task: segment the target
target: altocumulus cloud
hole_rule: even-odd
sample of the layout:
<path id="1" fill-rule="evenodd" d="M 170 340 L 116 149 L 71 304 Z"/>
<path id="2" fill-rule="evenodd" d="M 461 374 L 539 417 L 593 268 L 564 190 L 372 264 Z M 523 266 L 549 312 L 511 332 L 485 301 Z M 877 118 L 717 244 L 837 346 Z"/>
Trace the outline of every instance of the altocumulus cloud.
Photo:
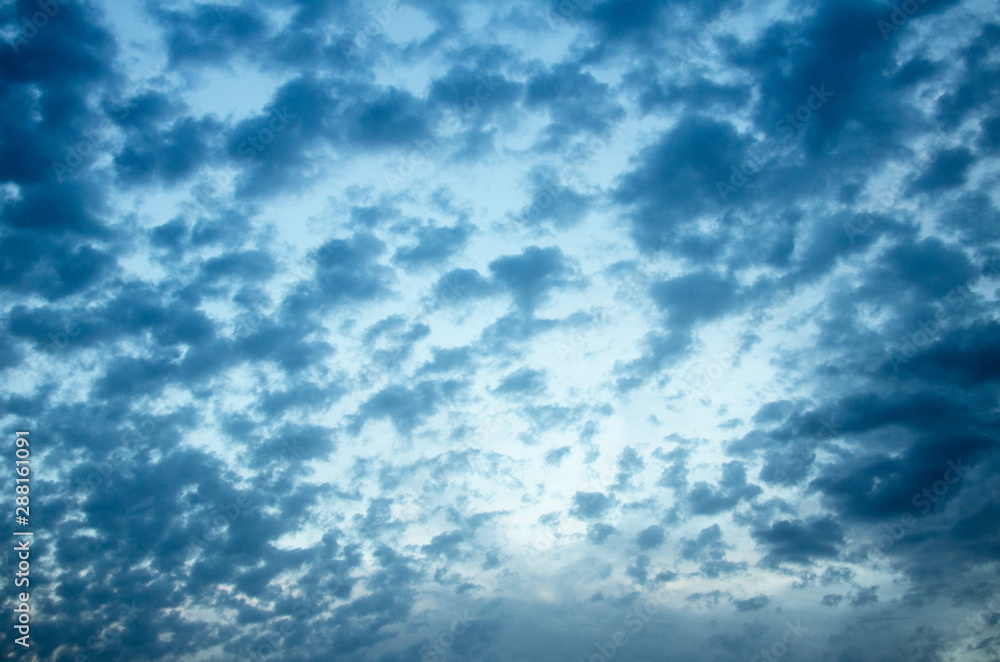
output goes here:
<path id="1" fill-rule="evenodd" d="M 997 660 L 1000 433 L 1000 211 L 996 196 L 1000 142 L 1000 8 L 996 0 L 810 0 L 804 3 L 650 0 L 413 2 L 12 0 L 0 7 L 0 298 L 0 413 L 5 441 L 3 531 L 14 531 L 14 432 L 31 431 L 31 585 L 15 587 L 16 552 L 0 554 L 5 611 L 30 591 L 30 637 L 5 625 L 4 656 L 56 662 L 91 660 L 661 660 Z"/>

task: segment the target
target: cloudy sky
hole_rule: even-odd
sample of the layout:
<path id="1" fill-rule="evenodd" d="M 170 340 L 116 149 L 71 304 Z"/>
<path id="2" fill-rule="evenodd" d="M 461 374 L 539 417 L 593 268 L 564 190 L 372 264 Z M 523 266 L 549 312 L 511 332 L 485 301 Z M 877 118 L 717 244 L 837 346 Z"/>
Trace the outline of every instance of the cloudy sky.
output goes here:
<path id="1" fill-rule="evenodd" d="M 16 647 L 8 620 L 3 659 L 60 661 L 476 661 L 997 660 L 1000 655 L 1000 321 L 1000 2 L 974 1 L 509 0 L 230 0 L 7 0 L 0 3 L 0 365 L 5 477 L 4 531 L 13 531 L 14 431 L 30 430 L 32 449 L 31 648 Z M 4 543 L 4 612 L 15 604 L 13 543 Z"/>

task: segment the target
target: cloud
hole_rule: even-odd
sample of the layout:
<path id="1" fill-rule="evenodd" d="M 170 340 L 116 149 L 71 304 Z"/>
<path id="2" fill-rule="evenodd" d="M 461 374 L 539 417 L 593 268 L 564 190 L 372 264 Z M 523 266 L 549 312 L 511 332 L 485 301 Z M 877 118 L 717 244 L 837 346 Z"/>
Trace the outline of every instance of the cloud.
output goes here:
<path id="1" fill-rule="evenodd" d="M 731 168 L 737 168 L 745 160 L 743 143 L 730 123 L 696 115 L 684 117 L 654 144 L 643 148 L 636 160 L 636 167 L 623 177 L 614 193 L 616 200 L 635 209 L 630 215 L 632 235 L 641 251 L 671 250 L 686 255 L 702 249 L 708 255 L 713 254 L 712 245 L 720 246 L 719 238 L 699 238 L 695 232 L 695 221 L 700 215 L 717 211 L 722 203 L 715 182 L 728 180 Z"/>
<path id="2" fill-rule="evenodd" d="M 843 530 L 832 518 L 824 517 L 806 521 L 798 520 L 778 520 L 767 527 L 753 532 L 754 540 L 768 551 L 762 560 L 765 564 L 775 566 L 785 563 L 804 565 L 823 558 L 837 558 L 838 549 L 844 542 Z"/>
<path id="3" fill-rule="evenodd" d="M 688 503 L 693 513 L 703 515 L 713 515 L 734 508 L 740 501 L 754 498 L 762 493 L 762 489 L 758 486 L 747 483 L 745 466 L 741 463 L 734 461 L 723 465 L 722 478 L 718 486 L 714 488 L 707 483 L 700 481 L 694 484 L 688 496 Z"/>
<path id="4" fill-rule="evenodd" d="M 657 525 L 653 525 L 641 531 L 636 540 L 641 550 L 647 550 L 654 549 L 662 545 L 665 539 L 665 529 Z"/>
<path id="5" fill-rule="evenodd" d="M 583 520 L 597 519 L 603 516 L 609 509 L 612 503 L 611 499 L 607 495 L 600 492 L 577 492 L 574 496 L 573 501 L 573 505 L 570 512 L 573 516 Z"/>
<path id="6" fill-rule="evenodd" d="M 511 295 L 516 306 L 524 312 L 530 313 L 542 302 L 551 290 L 569 285 L 575 276 L 575 268 L 558 247 L 541 248 L 537 246 L 530 246 L 517 255 L 506 255 L 489 262 L 489 269 L 495 281 L 506 289 Z"/>
<path id="7" fill-rule="evenodd" d="M 421 423 L 437 411 L 439 403 L 453 393 L 457 383 L 453 381 L 443 382 L 423 381 L 410 388 L 400 385 L 392 385 L 379 391 L 361 405 L 351 424 L 351 430 L 357 433 L 367 421 L 389 419 L 401 435 L 409 435 Z"/>
<path id="8" fill-rule="evenodd" d="M 450 227 L 434 227 L 430 226 L 418 229 L 415 234 L 417 241 L 414 245 L 397 249 L 393 256 L 393 261 L 407 268 L 417 268 L 427 265 L 437 265 L 446 260 L 463 248 L 469 239 L 470 227 L 462 225 Z"/>
<path id="9" fill-rule="evenodd" d="M 542 394 L 545 390 L 544 372 L 527 368 L 522 368 L 504 378 L 498 386 L 494 389 L 494 393 L 505 395 L 536 396 Z"/>
<path id="10" fill-rule="evenodd" d="M 738 612 L 757 611 L 763 609 L 771 602 L 769 597 L 762 595 L 761 595 L 743 600 L 733 600 Z"/>

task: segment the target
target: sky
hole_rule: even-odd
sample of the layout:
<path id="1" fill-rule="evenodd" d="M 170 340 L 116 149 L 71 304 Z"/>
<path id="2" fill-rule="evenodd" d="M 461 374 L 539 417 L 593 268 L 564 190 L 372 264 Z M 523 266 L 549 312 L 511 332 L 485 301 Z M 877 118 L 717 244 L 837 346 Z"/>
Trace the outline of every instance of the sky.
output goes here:
<path id="1" fill-rule="evenodd" d="M 997 1 L 564 0 L 447 2 L 440 0 L 5 0 L 0 8 L 0 419 L 5 450 L 3 532 L 15 532 L 15 432 L 31 433 L 30 646 L 16 644 L 15 536 L 3 534 L 3 660 L 518 662 L 994 661 L 1000 658 L 1000 110 L 1000 8 Z"/>

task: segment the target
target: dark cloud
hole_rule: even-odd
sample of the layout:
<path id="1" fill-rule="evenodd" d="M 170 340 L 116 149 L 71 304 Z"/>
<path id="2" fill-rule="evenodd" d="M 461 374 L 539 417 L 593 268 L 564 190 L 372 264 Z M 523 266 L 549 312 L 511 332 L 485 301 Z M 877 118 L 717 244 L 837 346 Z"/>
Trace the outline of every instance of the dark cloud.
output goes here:
<path id="1" fill-rule="evenodd" d="M 554 465 L 558 466 L 566 456 L 571 453 L 571 448 L 568 446 L 564 446 L 547 452 L 545 458 L 546 464 Z"/>
<path id="2" fill-rule="evenodd" d="M 296 316 L 306 312 L 354 302 L 362 302 L 382 298 L 389 294 L 394 274 L 393 270 L 381 264 L 379 259 L 385 249 L 385 244 L 370 234 L 359 233 L 347 239 L 333 239 L 320 246 L 315 254 L 316 265 L 313 280 L 299 285 L 297 290 L 283 302 L 285 316 Z"/>
<path id="3" fill-rule="evenodd" d="M 164 29 L 164 39 L 171 61 L 175 65 L 196 64 L 229 64 L 234 56 L 252 54 L 255 48 L 261 46 L 268 31 L 267 20 L 255 7 L 246 7 L 224 4 L 196 4 L 186 12 L 156 9 L 154 14 Z"/>
<path id="4" fill-rule="evenodd" d="M 701 515 L 713 515 L 733 508 L 741 501 L 755 498 L 763 492 L 761 488 L 747 482 L 745 466 L 739 462 L 735 461 L 724 464 L 722 468 L 722 478 L 716 488 L 704 482 L 695 483 L 688 495 L 688 504 L 693 513 Z"/>
<path id="5" fill-rule="evenodd" d="M 346 114 L 352 130 L 350 137 L 363 147 L 399 146 L 426 138 L 429 134 L 431 125 L 427 117 L 427 108 L 422 102 L 407 91 L 389 88 L 365 103 L 348 106 Z"/>
<path id="6" fill-rule="evenodd" d="M 700 531 L 696 539 L 684 539 L 682 546 L 682 558 L 689 560 L 719 559 L 724 556 L 726 547 L 723 541 L 722 531 L 718 524 L 714 524 Z"/>
<path id="7" fill-rule="evenodd" d="M 822 597 L 821 603 L 825 606 L 830 607 L 836 607 L 840 605 L 844 598 L 844 596 L 840 594 L 827 594 Z"/>
<path id="8" fill-rule="evenodd" d="M 425 363 L 418 372 L 421 374 L 446 372 L 463 369 L 470 366 L 472 362 L 472 354 L 470 348 L 465 347 L 447 349 L 435 348 L 432 351 L 433 359 Z"/>
<path id="9" fill-rule="evenodd" d="M 612 125 L 624 115 L 623 109 L 611 99 L 608 85 L 597 80 L 592 74 L 582 71 L 578 64 L 562 63 L 532 77 L 527 84 L 525 94 L 525 106 L 530 109 L 546 107 L 550 120 L 546 133 L 547 140 L 541 145 L 541 149 L 554 149 L 564 146 L 569 139 L 581 133 L 599 135 L 608 131 Z"/>
<path id="10" fill-rule="evenodd" d="M 607 495 L 600 492 L 577 492 L 574 496 L 573 501 L 573 505 L 570 510 L 570 514 L 580 519 L 587 520 L 600 518 L 607 513 L 613 501 Z"/>
<path id="11" fill-rule="evenodd" d="M 436 305 L 454 305 L 459 302 L 473 300 L 491 295 L 496 289 L 494 283 L 483 277 L 478 271 L 471 269 L 454 269 L 443 275 L 433 287 L 433 298 Z"/>
<path id="12" fill-rule="evenodd" d="M 648 550 L 657 548 L 661 546 L 665 539 L 665 529 L 657 525 L 653 525 L 641 531 L 637 537 L 636 541 L 641 550 Z"/>
<path id="13" fill-rule="evenodd" d="M 412 245 L 401 247 L 394 252 L 393 262 L 401 265 L 405 268 L 418 268 L 424 266 L 439 264 L 457 253 L 467 243 L 471 231 L 468 226 L 459 225 L 451 227 L 437 227 L 429 226 L 418 229 L 415 233 L 416 243 Z"/>
<path id="14" fill-rule="evenodd" d="M 806 521 L 798 520 L 778 520 L 769 527 L 753 531 L 754 540 L 768 551 L 762 561 L 767 565 L 776 566 L 783 563 L 808 564 L 823 558 L 836 558 L 839 553 L 838 548 L 844 544 L 843 529 L 832 518 L 824 517 Z"/>
<path id="15" fill-rule="evenodd" d="M 522 368 L 504 378 L 498 386 L 494 389 L 494 393 L 502 395 L 529 396 L 536 396 L 544 393 L 546 386 L 543 372 L 529 368 Z"/>
<path id="16" fill-rule="evenodd" d="M 490 262 L 489 269 L 495 281 L 509 291 L 516 305 L 525 312 L 532 312 L 538 304 L 542 302 L 551 290 L 569 285 L 575 277 L 575 267 L 558 247 L 541 248 L 537 246 L 530 246 L 517 255 L 505 255 Z"/>
<path id="17" fill-rule="evenodd" d="M 965 183 L 967 170 L 974 161 L 971 151 L 966 148 L 962 147 L 946 150 L 937 155 L 935 161 L 929 168 L 911 183 L 909 190 L 912 194 L 933 192 L 942 189 L 954 188 Z"/>
<path id="18" fill-rule="evenodd" d="M 221 123 L 211 117 L 198 119 L 186 117 L 176 121 L 167 128 L 156 130 L 147 129 L 142 133 L 130 131 L 125 147 L 115 157 L 114 163 L 119 177 L 130 183 L 148 183 L 155 180 L 168 184 L 174 184 L 192 175 L 198 167 L 210 161 L 214 155 L 212 146 L 221 130 Z"/>
<path id="19" fill-rule="evenodd" d="M 731 309 L 735 304 L 736 284 L 731 280 L 703 270 L 655 284 L 651 289 L 651 297 L 658 307 L 668 314 L 670 326 L 674 328 L 687 328 L 698 322 L 715 318 Z"/>
<path id="20" fill-rule="evenodd" d="M 763 595 L 753 597 L 743 600 L 733 600 L 738 612 L 757 611 L 766 607 L 770 602 L 770 598 Z"/>
<path id="21" fill-rule="evenodd" d="M 547 223 L 558 229 L 564 229 L 578 224 L 589 210 L 592 204 L 592 198 L 577 191 L 570 186 L 562 184 L 557 173 L 545 172 L 535 172 L 532 178 L 532 192 L 530 202 L 515 219 L 529 226 L 540 226 Z"/>
<path id="22" fill-rule="evenodd" d="M 440 402 L 453 394 L 458 384 L 452 381 L 443 382 L 423 381 L 410 388 L 399 385 L 392 385 L 379 391 L 361 405 L 351 424 L 351 428 L 356 434 L 368 420 L 389 420 L 401 435 L 408 435 L 428 417 L 436 412 Z"/>
<path id="23" fill-rule="evenodd" d="M 877 603 L 878 602 L 877 591 L 878 587 L 873 586 L 867 588 L 859 589 L 856 594 L 848 596 L 848 604 L 853 607 L 862 607 Z"/>
<path id="24" fill-rule="evenodd" d="M 637 157 L 635 169 L 624 176 L 614 194 L 619 202 L 632 205 L 635 209 L 631 216 L 632 234 L 639 249 L 650 251 L 670 249 L 686 253 L 695 246 L 688 243 L 695 241 L 694 228 L 700 215 L 719 211 L 723 201 L 715 183 L 729 180 L 731 168 L 738 168 L 745 160 L 743 142 L 731 124 L 696 115 L 684 117 L 656 143 L 644 148 Z M 705 238 L 707 242 L 715 241 L 717 247 L 721 247 L 720 239 Z"/>
<path id="25" fill-rule="evenodd" d="M 588 525 L 587 540 L 596 545 L 603 544 L 616 530 L 613 526 L 601 523 Z"/>

